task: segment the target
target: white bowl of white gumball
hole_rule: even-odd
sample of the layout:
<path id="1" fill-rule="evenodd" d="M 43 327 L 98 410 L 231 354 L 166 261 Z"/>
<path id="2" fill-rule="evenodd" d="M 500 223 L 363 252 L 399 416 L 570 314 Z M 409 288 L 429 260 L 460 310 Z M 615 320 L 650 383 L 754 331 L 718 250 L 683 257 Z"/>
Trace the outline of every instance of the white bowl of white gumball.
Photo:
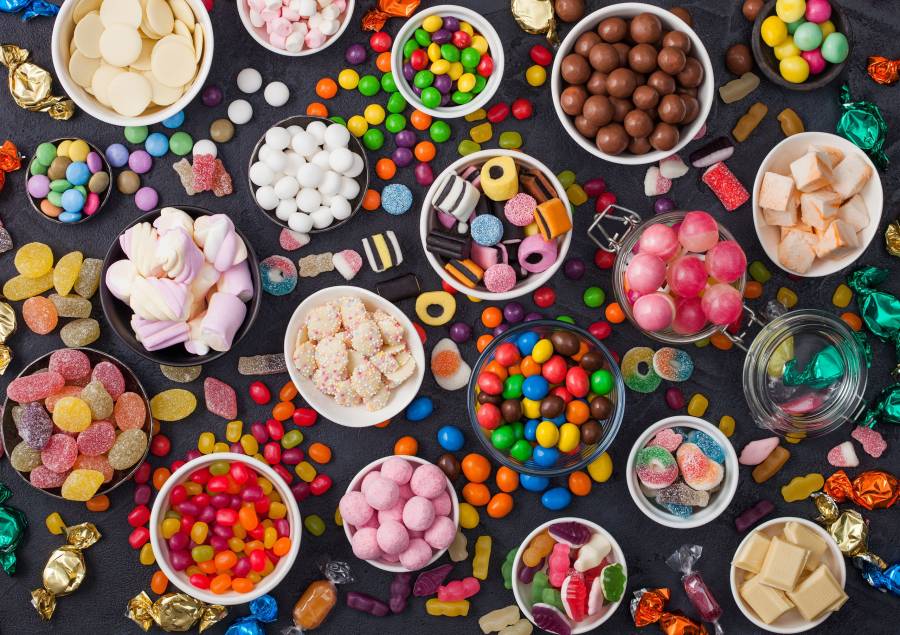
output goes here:
<path id="1" fill-rule="evenodd" d="M 303 234 L 317 233 L 332 230 L 346 223 L 359 209 L 369 182 L 369 169 L 367 156 L 361 143 L 345 126 L 320 117 L 295 116 L 280 121 L 267 131 L 254 147 L 248 170 L 249 185 L 257 205 L 267 218 L 281 226 Z"/>

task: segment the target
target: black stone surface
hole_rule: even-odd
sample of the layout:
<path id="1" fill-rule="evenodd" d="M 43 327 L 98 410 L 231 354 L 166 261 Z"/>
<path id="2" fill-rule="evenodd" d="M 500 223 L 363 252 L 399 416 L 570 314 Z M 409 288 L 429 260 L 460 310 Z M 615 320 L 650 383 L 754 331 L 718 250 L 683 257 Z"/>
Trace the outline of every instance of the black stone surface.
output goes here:
<path id="1" fill-rule="evenodd" d="M 136 627 L 123 616 L 127 600 L 148 586 L 154 567 L 143 567 L 127 543 L 132 487 L 126 484 L 112 494 L 108 513 L 89 513 L 82 504 L 57 501 L 30 488 L 2 460 L 0 476 L 15 492 L 10 503 L 26 511 L 31 524 L 14 578 L 0 575 L 0 633 L 136 633 Z M 735 606 L 728 585 L 729 562 L 742 536 L 733 531 L 733 517 L 762 497 L 775 501 L 778 515 L 814 516 L 812 503 L 784 503 L 779 490 L 791 477 L 811 472 L 832 473 L 824 454 L 849 436 L 850 426 L 821 439 L 790 446 L 793 457 L 778 476 L 762 486 L 754 484 L 745 467 L 732 506 L 715 522 L 687 532 L 656 525 L 638 511 L 625 490 L 624 463 L 633 441 L 648 424 L 671 414 L 660 390 L 647 396 L 629 392 L 623 427 L 610 451 L 615 467 L 614 477 L 563 513 L 596 520 L 615 536 L 628 558 L 628 596 L 639 587 L 670 586 L 673 590 L 672 607 L 697 615 L 664 559 L 683 542 L 705 546 L 699 568 L 724 609 L 723 625 L 728 633 L 758 633 Z M 343 50 L 350 42 L 365 42 L 357 21 L 371 1 L 358 2 L 353 22 L 339 43 L 317 55 L 294 60 L 264 51 L 240 25 L 234 2 L 219 1 L 212 12 L 216 50 L 210 81 L 224 88 L 227 101 L 242 97 L 233 80 L 244 66 L 256 67 L 267 81 L 283 80 L 293 91 L 289 104 L 277 110 L 265 104 L 261 92 L 248 98 L 256 114 L 219 153 L 234 178 L 236 194 L 220 200 L 209 194 L 186 197 L 172 169 L 173 155 L 158 160 L 143 182 L 160 190 L 162 205 L 193 204 L 228 213 L 251 238 L 260 258 L 280 252 L 277 227 L 258 212 L 245 185 L 249 151 L 266 128 L 284 117 L 304 112 L 318 78 L 344 69 Z M 421 456 L 435 460 L 440 453 L 434 433 L 443 424 L 456 424 L 466 431 L 468 451 L 481 451 L 466 419 L 462 393 L 443 394 L 427 376 L 421 392 L 435 399 L 435 415 L 417 424 L 399 417 L 386 429 L 351 430 L 322 421 L 304 434 L 333 448 L 335 460 L 324 469 L 336 482 L 325 496 L 304 501 L 301 512 L 324 517 L 329 529 L 323 537 L 304 536 L 298 561 L 275 594 L 282 607 L 279 622 L 266 629 L 272 634 L 287 626 L 292 604 L 317 574 L 315 563 L 322 553 L 350 560 L 357 582 L 347 588 L 386 598 L 391 576 L 355 559 L 332 517 L 343 488 L 361 466 L 392 451 L 395 439 L 408 433 L 419 439 Z M 892 2 L 844 2 L 855 35 L 844 78 L 814 93 L 788 92 L 765 82 L 749 99 L 727 106 L 717 100 L 709 117 L 710 137 L 727 133 L 755 99 L 767 103 L 770 113 L 747 141 L 739 145 L 729 166 L 749 189 L 762 157 L 783 137 L 775 117 L 786 106 L 798 111 L 808 130 L 832 131 L 839 115 L 839 81 L 848 81 L 856 98 L 873 100 L 882 107 L 890 128 L 887 150 L 896 160 L 900 113 L 896 87 L 879 87 L 865 75 L 865 59 L 872 53 L 896 57 L 900 20 Z M 552 110 L 548 86 L 534 90 L 523 81 L 530 47 L 543 39 L 519 31 L 505 1 L 463 2 L 489 17 L 504 41 L 508 69 L 497 99 L 530 98 L 535 104 L 535 119 L 496 126 L 493 147 L 501 130 L 519 130 L 526 139 L 524 149 L 556 170 L 575 169 L 580 182 L 602 175 L 621 203 L 649 216 L 653 205 L 643 194 L 644 168 L 615 166 L 592 158 L 566 137 Z M 536 525 L 557 515 L 544 509 L 534 494 L 518 491 L 515 511 L 502 521 L 487 519 L 468 534 L 470 547 L 478 535 L 491 534 L 494 539 L 489 578 L 465 619 L 427 617 L 422 599 L 413 600 L 406 613 L 380 620 L 343 607 L 343 598 L 320 632 L 478 633 L 477 616 L 512 603 L 512 593 L 503 589 L 499 569 L 505 555 Z M 65 229 L 41 220 L 28 208 L 21 173 L 12 174 L 0 196 L 0 215 L 17 243 L 48 241 L 57 257 L 73 249 L 101 258 L 119 230 L 139 214 L 131 199 L 116 192 L 98 220 Z M 94 521 L 105 537 L 87 553 L 88 577 L 76 594 L 61 599 L 52 623 L 41 622 L 30 605 L 29 591 L 38 586 L 44 558 L 62 541 L 45 530 L 44 517 L 58 510 L 67 522 Z M 751 260 L 762 259 L 774 274 L 756 308 L 785 286 L 797 291 L 800 307 L 819 307 L 839 315 L 830 298 L 843 276 L 793 281 L 767 260 L 755 236 L 749 205 L 727 214 L 693 170 L 674 185 L 671 195 L 683 209 L 708 209 L 738 237 Z M 306 280 L 287 298 L 266 297 L 252 333 L 232 353 L 204 368 L 204 375 L 230 381 L 237 389 L 244 423 L 266 418 L 267 408 L 255 406 L 246 395 L 251 378 L 237 375 L 237 356 L 281 352 L 283 329 L 292 310 L 309 292 L 344 281 L 334 273 Z M 727 413 L 736 419 L 735 448 L 767 435 L 751 422 L 740 384 L 743 353 L 690 348 L 698 369 L 682 391 L 704 393 L 711 401 L 705 417 L 714 422 Z M 291 257 L 360 246 L 361 237 L 391 228 L 402 237 L 406 259 L 399 272 L 417 272 L 426 288 L 436 288 L 440 280 L 427 266 L 418 238 L 418 209 L 424 193 L 406 168 L 399 179 L 414 187 L 415 206 L 405 218 L 393 218 L 382 212 L 362 212 L 347 227 L 321 237 Z M 27 155 L 45 139 L 80 135 L 102 147 L 123 140 L 121 131 L 79 113 L 67 123 L 16 108 L 4 89 L 0 98 L 0 137 L 13 139 Z M 748 39 L 751 26 L 740 14 L 740 2 L 683 1 L 710 52 L 719 86 L 730 78 L 723 65 L 726 47 Z M 842 610 L 816 630 L 820 633 L 888 633 L 899 601 L 868 588 L 851 567 L 846 587 L 850 600 Z M 575 284 L 559 275 L 553 282 L 560 299 L 547 315 L 570 314 L 585 326 L 603 315 L 582 305 L 581 292 L 592 284 L 611 292 L 609 273 L 589 265 L 587 277 Z M 0 15 L 0 40 L 29 47 L 35 62 L 51 68 L 49 41 L 53 21 L 41 18 L 26 26 L 10 15 Z M 161 428 L 173 441 L 172 461 L 194 446 L 200 431 L 211 430 L 223 437 L 225 423 L 201 408 L 190 419 Z M 895 511 L 863 512 L 871 521 L 871 548 L 890 562 L 900 559 L 900 524 Z M 171 386 L 158 369 L 130 351 L 106 327 L 97 347 L 128 361 L 151 395 Z M 22 326 L 10 342 L 17 357 L 0 382 L 0 390 L 32 359 L 62 345 L 57 334 L 37 337 Z M 877 342 L 867 393 L 871 396 L 890 382 L 893 348 Z M 188 108 L 185 128 L 196 139 L 205 138 L 212 119 L 225 116 L 225 105 L 210 110 L 198 102 Z M 595 248 L 584 233 L 592 217 L 592 203 L 577 210 L 571 255 L 591 262 Z M 898 469 L 897 429 L 881 426 L 890 448 L 878 461 L 857 448 L 862 468 Z M 883 226 L 896 214 L 899 182 L 896 162 L 882 174 L 885 196 Z M 621 355 L 635 345 L 654 345 L 627 325 L 619 325 L 606 343 Z M 456 158 L 455 147 L 473 124 L 455 119 L 453 140 L 440 147 L 435 173 Z M 328 104 L 333 114 L 360 114 L 366 102 L 358 93 L 342 94 Z M 860 262 L 896 268 L 897 262 L 886 253 L 879 233 Z M 603 627 L 610 633 L 636 632 L 625 605 Z M 457 317 L 477 326 L 483 306 L 462 301 Z M 352 283 L 371 289 L 380 277 L 365 269 Z M 12 252 L 0 257 L 0 279 L 14 275 Z M 242 605 L 210 633 L 222 633 L 231 619 L 249 612 Z M 470 575 L 470 562 L 457 564 L 453 579 Z M 288 377 L 284 376 L 263 378 L 275 392 Z M 473 342 L 463 346 L 464 356 L 473 363 L 477 355 Z M 429 329 L 429 348 L 448 329 Z M 189 386 L 202 400 L 202 380 Z M 587 2 L 589 11 L 611 3 Z M 394 34 L 401 24 L 394 19 L 387 28 Z M 412 314 L 411 300 L 401 306 Z M 98 301 L 94 315 L 102 320 Z M 900 290 L 895 278 L 889 288 Z"/>

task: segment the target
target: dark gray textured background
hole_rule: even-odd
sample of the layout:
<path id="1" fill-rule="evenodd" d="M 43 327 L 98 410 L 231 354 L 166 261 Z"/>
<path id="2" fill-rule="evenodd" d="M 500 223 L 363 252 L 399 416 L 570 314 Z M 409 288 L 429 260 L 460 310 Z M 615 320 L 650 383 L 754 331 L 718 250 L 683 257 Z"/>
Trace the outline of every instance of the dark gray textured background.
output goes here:
<path id="1" fill-rule="evenodd" d="M 82 504 L 57 501 L 31 489 L 2 460 L 0 478 L 14 489 L 11 503 L 26 511 L 31 523 L 14 578 L 0 574 L 0 631 L 7 633 L 136 633 L 136 627 L 123 616 L 127 600 L 148 586 L 154 567 L 143 567 L 126 542 L 132 487 L 128 483 L 112 494 L 108 513 L 88 513 Z M 699 567 L 724 609 L 723 623 L 729 633 L 757 632 L 735 606 L 728 585 L 728 563 L 741 537 L 733 530 L 733 517 L 760 498 L 775 500 L 778 515 L 813 516 L 811 503 L 784 503 L 778 489 L 792 477 L 814 471 L 832 473 L 824 454 L 849 436 L 849 426 L 823 439 L 790 446 L 793 456 L 778 477 L 759 487 L 744 467 L 733 505 L 716 521 L 692 531 L 667 530 L 641 515 L 628 496 L 622 469 L 633 440 L 650 423 L 671 414 L 660 390 L 647 396 L 629 392 L 624 424 L 610 452 L 615 466 L 614 477 L 563 513 L 594 519 L 614 535 L 625 552 L 630 576 L 627 593 L 644 586 L 671 586 L 674 607 L 696 615 L 664 559 L 684 541 L 705 547 Z M 246 165 L 252 145 L 273 122 L 304 111 L 318 78 L 342 70 L 344 46 L 364 39 L 357 19 L 373 2 L 364 0 L 342 40 L 321 54 L 292 61 L 263 50 L 243 31 L 233 2 L 219 0 L 212 12 L 216 49 L 210 81 L 222 87 L 228 100 L 242 97 L 233 80 L 245 65 L 259 69 L 266 81 L 282 80 L 293 90 L 290 102 L 278 110 L 265 104 L 261 92 L 248 98 L 255 108 L 254 119 L 218 150 L 235 181 L 235 194 L 222 200 L 208 194 L 185 196 L 172 169 L 173 155 L 158 161 L 144 181 L 160 190 L 162 205 L 188 203 L 227 213 L 249 234 L 260 258 L 279 252 L 278 229 L 256 210 L 246 186 Z M 410 433 L 419 440 L 421 456 L 435 460 L 440 453 L 434 434 L 441 425 L 453 423 L 467 431 L 467 451 L 481 451 L 468 425 L 461 393 L 442 393 L 428 376 L 421 390 L 436 401 L 435 415 L 417 424 L 399 417 L 386 429 L 350 430 L 322 421 L 304 434 L 333 447 L 335 460 L 324 470 L 336 480 L 331 493 L 302 503 L 301 512 L 322 515 L 329 528 L 323 537 L 304 536 L 297 564 L 276 591 L 282 612 L 275 633 L 288 624 L 292 604 L 317 573 L 314 562 L 322 552 L 349 559 L 358 582 L 348 588 L 386 597 L 391 576 L 355 559 L 332 515 L 345 485 L 361 466 L 390 452 L 396 437 Z M 535 119 L 495 126 L 494 145 L 500 130 L 519 129 L 526 139 L 524 149 L 557 170 L 575 169 L 580 182 L 601 175 L 623 203 L 647 216 L 653 208 L 642 192 L 645 168 L 613 166 L 590 157 L 564 135 L 552 109 L 548 86 L 534 90 L 523 81 L 530 47 L 543 39 L 519 31 L 505 1 L 465 2 L 459 3 L 483 10 L 502 35 L 508 68 L 498 98 L 509 101 L 523 95 L 535 102 Z M 484 532 L 495 537 L 488 582 L 473 601 L 469 619 L 432 618 L 425 614 L 423 600 L 414 600 L 405 614 L 378 620 L 343 607 L 343 597 L 321 632 L 477 632 L 476 617 L 514 602 L 511 592 L 502 589 L 499 567 L 505 555 L 537 524 L 553 517 L 531 492 L 515 493 L 516 509 L 503 521 L 487 520 L 468 534 L 470 546 Z M 749 189 L 762 157 L 783 137 L 775 117 L 787 105 L 799 112 L 809 130 L 832 131 L 838 118 L 838 82 L 815 93 L 788 92 L 765 82 L 751 98 L 726 107 L 717 100 L 709 117 L 710 135 L 727 134 L 754 99 L 768 104 L 770 113 L 728 164 Z M 64 229 L 41 220 L 27 207 L 21 172 L 12 175 L 0 196 L 2 218 L 18 245 L 37 239 L 51 244 L 57 257 L 75 248 L 101 259 L 118 231 L 140 213 L 130 198 L 114 193 L 98 220 Z M 870 53 L 899 57 L 900 20 L 894 2 L 845 1 L 853 31 L 852 51 L 844 76 L 855 96 L 878 102 L 891 126 L 887 153 L 895 157 L 899 126 L 898 87 L 880 87 L 865 76 L 865 60 Z M 58 510 L 69 524 L 91 519 L 101 528 L 105 538 L 87 552 L 88 577 L 76 594 L 61 599 L 53 623 L 42 623 L 30 605 L 29 591 L 37 585 L 45 558 L 61 541 L 44 528 L 44 517 Z M 203 372 L 235 384 L 245 424 L 265 417 L 268 409 L 255 406 L 245 395 L 251 379 L 236 375 L 237 356 L 281 352 L 283 329 L 295 305 L 311 291 L 344 282 L 336 272 L 305 280 L 288 298 L 265 296 L 259 321 L 242 344 Z M 714 422 L 727 413 L 736 419 L 735 447 L 766 435 L 751 422 L 739 382 L 743 354 L 688 347 L 698 369 L 682 388 L 687 396 L 700 391 L 711 398 L 706 418 Z M 362 211 L 347 227 L 320 237 L 290 257 L 360 246 L 362 236 L 392 228 L 403 238 L 406 260 L 399 271 L 416 271 L 426 288 L 436 288 L 440 281 L 427 265 L 418 240 L 417 215 L 423 193 L 406 168 L 399 178 L 414 187 L 416 207 L 405 219 Z M 103 148 L 122 139 L 121 131 L 80 113 L 67 123 L 15 108 L 5 90 L 0 98 L 0 138 L 12 138 L 27 155 L 44 139 L 78 134 Z M 686 2 L 709 50 L 719 85 L 729 79 L 722 60 L 727 45 L 748 39 L 751 27 L 740 14 L 740 0 Z M 848 571 L 849 603 L 817 632 L 890 632 L 884 619 L 898 610 L 897 600 L 869 589 L 852 569 Z M 740 239 L 751 260 L 766 258 L 755 236 L 748 204 L 729 215 L 692 171 L 674 184 L 672 195 L 681 208 L 708 209 Z M 589 265 L 587 277 L 574 285 L 559 276 L 553 282 L 560 298 L 548 315 L 571 314 L 584 326 L 602 317 L 602 311 L 585 309 L 580 292 L 592 283 L 611 293 L 609 274 Z M 39 19 L 26 26 L 10 15 L 0 15 L 0 39 L 30 48 L 35 62 L 50 68 L 51 19 Z M 799 307 L 818 307 L 839 313 L 829 300 L 842 275 L 794 282 L 769 262 L 773 274 L 758 308 L 784 284 L 799 293 Z M 200 431 L 211 430 L 223 437 L 225 423 L 201 408 L 189 420 L 162 426 L 175 445 L 170 461 L 193 446 Z M 128 351 L 106 327 L 96 346 L 130 363 L 151 395 L 171 386 L 156 367 Z M 10 342 L 17 356 L 0 383 L 0 389 L 32 359 L 61 345 L 58 334 L 36 337 L 23 326 Z M 895 511 L 864 512 L 872 520 L 872 549 L 890 562 L 900 558 L 900 525 Z M 187 109 L 185 129 L 197 139 L 206 137 L 210 121 L 225 116 L 225 105 L 210 110 L 197 102 Z M 872 395 L 888 383 L 894 353 L 878 342 L 867 394 Z M 578 210 L 571 254 L 591 262 L 594 249 L 584 232 L 592 217 L 591 204 Z M 897 429 L 881 426 L 890 448 L 879 461 L 864 454 L 857 446 L 862 468 L 897 469 Z M 620 354 L 637 345 L 655 345 L 622 324 L 605 343 Z M 896 163 L 881 175 L 885 191 L 884 224 L 896 214 L 898 177 Z M 455 119 L 453 140 L 440 148 L 435 173 L 456 158 L 455 146 L 473 124 Z M 332 113 L 348 116 L 361 112 L 365 102 L 356 92 L 341 94 L 329 104 Z M 861 262 L 896 267 L 896 261 L 886 254 L 879 234 Z M 606 623 L 606 632 L 635 632 L 625 605 Z M 482 307 L 462 300 L 457 318 L 477 324 Z M 365 268 L 352 284 L 372 288 L 380 277 Z M 0 280 L 14 275 L 10 252 L 0 259 Z M 470 563 L 457 564 L 453 579 L 470 575 Z M 275 393 L 288 376 L 264 378 Z M 443 327 L 429 330 L 429 345 L 447 333 Z M 464 357 L 476 361 L 474 342 L 463 347 Z M 202 381 L 187 386 L 202 398 Z M 232 617 L 248 613 L 246 607 L 234 607 Z M 588 1 L 589 10 L 612 3 Z M 387 28 L 394 34 L 401 24 L 394 19 Z M 230 618 L 210 632 L 222 633 Z"/>

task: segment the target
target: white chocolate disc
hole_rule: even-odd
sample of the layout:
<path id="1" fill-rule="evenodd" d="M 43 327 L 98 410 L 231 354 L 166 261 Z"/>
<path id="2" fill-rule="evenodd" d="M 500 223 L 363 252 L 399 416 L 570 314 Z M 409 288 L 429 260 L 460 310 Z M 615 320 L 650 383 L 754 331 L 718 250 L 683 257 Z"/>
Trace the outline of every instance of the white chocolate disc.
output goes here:
<path id="1" fill-rule="evenodd" d="M 175 34 L 183 36 L 192 39 L 192 35 L 191 31 L 187 26 L 187 25 L 179 20 L 175 20 L 172 31 Z"/>
<path id="2" fill-rule="evenodd" d="M 183 87 L 169 87 L 159 82 L 155 77 L 151 71 L 143 72 L 143 74 L 151 84 L 152 94 L 151 100 L 155 104 L 162 106 L 168 106 L 176 102 L 183 94 Z"/>
<path id="3" fill-rule="evenodd" d="M 99 69 L 102 61 L 98 58 L 89 58 L 85 56 L 77 49 L 70 59 L 68 67 L 70 75 L 75 82 L 80 86 L 85 87 L 90 87 L 94 73 Z"/>
<path id="4" fill-rule="evenodd" d="M 196 65 L 193 48 L 183 36 L 169 35 L 158 42 L 154 48 L 151 58 L 151 69 L 158 80 L 166 86 L 175 87 L 180 87 L 191 81 L 196 72 Z"/>
<path id="5" fill-rule="evenodd" d="M 108 88 L 113 79 L 119 75 L 125 72 L 123 69 L 112 66 L 102 62 L 92 78 L 91 89 L 96 99 L 102 104 L 108 107 L 112 106 L 108 96 Z"/>
<path id="6" fill-rule="evenodd" d="M 97 11 L 98 13 L 102 0 L 80 0 L 73 10 L 73 20 L 76 24 L 89 13 Z"/>
<path id="7" fill-rule="evenodd" d="M 104 61 L 113 66 L 126 67 L 133 63 L 140 56 L 142 48 L 142 40 L 137 29 L 123 24 L 113 24 L 104 31 L 100 38 L 100 50 Z"/>
<path id="8" fill-rule="evenodd" d="M 91 58 L 101 58 L 99 42 L 101 35 L 104 31 L 104 27 L 99 14 L 88 14 L 76 25 L 73 35 L 73 40 L 77 49 L 81 51 L 84 56 Z"/>
<path id="9" fill-rule="evenodd" d="M 173 13 L 168 3 L 163 0 L 148 0 L 146 4 L 146 23 L 154 32 L 162 34 L 168 34 L 173 30 L 174 22 L 174 18 Z"/>
<path id="10" fill-rule="evenodd" d="M 196 21 L 195 15 L 186 0 L 170 0 L 169 4 L 176 18 L 186 24 L 187 27 L 192 31 L 194 30 Z"/>
<path id="11" fill-rule="evenodd" d="M 193 42 L 195 57 L 195 62 L 199 65 L 203 55 L 204 39 L 203 29 L 202 28 L 195 28 L 193 35 Z"/>
<path id="12" fill-rule="evenodd" d="M 141 38 L 142 47 L 139 57 L 131 64 L 132 68 L 141 71 L 149 71 L 151 68 L 151 57 L 153 48 L 157 41 L 147 38 Z"/>
<path id="13" fill-rule="evenodd" d="M 142 114 L 147 108 L 151 101 L 152 95 L 152 89 L 148 80 L 141 74 L 130 72 L 124 72 L 114 78 L 108 88 L 108 95 L 113 109 L 120 114 L 127 117 L 136 117 Z"/>
<path id="14" fill-rule="evenodd" d="M 160 40 L 163 36 L 152 31 L 146 23 L 147 22 L 142 22 L 139 28 L 142 36 L 154 40 Z"/>
<path id="15" fill-rule="evenodd" d="M 107 28 L 115 24 L 124 24 L 136 29 L 140 26 L 142 19 L 142 12 L 140 3 L 136 0 L 105 0 L 100 7 L 100 17 L 104 24 Z"/>

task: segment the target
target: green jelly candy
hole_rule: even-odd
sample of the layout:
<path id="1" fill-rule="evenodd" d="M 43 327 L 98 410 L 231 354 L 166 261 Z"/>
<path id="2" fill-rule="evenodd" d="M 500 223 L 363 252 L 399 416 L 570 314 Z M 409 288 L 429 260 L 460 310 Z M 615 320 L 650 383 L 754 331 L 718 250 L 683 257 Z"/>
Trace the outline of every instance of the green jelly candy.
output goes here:
<path id="1" fill-rule="evenodd" d="M 515 438 L 513 428 L 509 425 L 503 425 L 492 431 L 491 438 L 492 445 L 498 450 L 505 451 L 512 447 L 515 442 Z"/>
<path id="2" fill-rule="evenodd" d="M 512 589 L 512 571 L 515 560 L 515 557 L 518 550 L 517 548 L 512 548 L 507 554 L 501 568 L 501 573 L 504 583 L 504 587 L 507 591 Z"/>
<path id="3" fill-rule="evenodd" d="M 556 320 L 559 321 L 569 324 L 575 324 L 575 320 L 571 316 L 565 315 L 560 315 L 556 317 Z"/>
<path id="4" fill-rule="evenodd" d="M 420 89 L 426 88 L 432 85 L 434 81 L 434 74 L 429 70 L 421 70 L 414 75 L 413 84 Z"/>
<path id="5" fill-rule="evenodd" d="M 447 43 L 440 46 L 441 57 L 446 60 L 452 63 L 460 61 L 460 51 L 457 47 L 449 43 Z"/>
<path id="6" fill-rule="evenodd" d="M 481 145 L 473 141 L 467 139 L 460 142 L 457 149 L 459 154 L 462 156 L 465 156 L 481 150 Z"/>
<path id="7" fill-rule="evenodd" d="M 99 324 L 95 319 L 89 318 L 84 319 L 77 319 L 63 326 L 60 332 L 60 336 L 64 344 L 68 347 L 72 348 L 86 346 L 100 338 L 100 329 Z"/>
<path id="8" fill-rule="evenodd" d="M 303 440 L 303 435 L 299 430 L 295 429 L 285 433 L 281 441 L 282 447 L 285 449 L 290 449 L 299 445 Z"/>
<path id="9" fill-rule="evenodd" d="M 748 268 L 748 272 L 753 279 L 759 283 L 764 284 L 770 280 L 772 274 L 764 264 L 760 261 L 753 261 Z"/>
<path id="10" fill-rule="evenodd" d="M 601 572 L 601 585 L 604 598 L 610 602 L 618 602 L 622 597 L 624 593 L 627 580 L 622 563 L 613 563 L 604 567 Z"/>
<path id="11" fill-rule="evenodd" d="M 195 547 L 191 551 L 191 555 L 193 560 L 198 563 L 206 562 L 212 560 L 214 556 L 214 551 L 212 546 L 208 545 L 200 545 Z"/>
<path id="12" fill-rule="evenodd" d="M 432 123 L 429 129 L 430 138 L 437 143 L 442 143 L 447 141 L 451 135 L 451 128 L 445 121 L 437 120 Z"/>
<path id="13" fill-rule="evenodd" d="M 36 158 L 30 163 L 30 173 L 33 175 L 46 175 L 48 170 L 49 166 L 43 164 Z"/>
<path id="14" fill-rule="evenodd" d="M 504 399 L 517 399 L 522 397 L 522 387 L 525 377 L 520 374 L 508 376 L 504 383 L 502 395 Z"/>
<path id="15" fill-rule="evenodd" d="M 831 63 L 838 64 L 844 62 L 849 54 L 849 43 L 846 36 L 842 33 L 835 32 L 828 35 L 825 39 L 821 46 L 821 53 L 824 59 Z"/>
<path id="16" fill-rule="evenodd" d="M 466 69 L 474 69 L 480 61 L 481 55 L 478 50 L 472 47 L 468 47 L 461 52 L 460 57 L 460 61 Z"/>
<path id="17" fill-rule="evenodd" d="M 391 113 L 402 113 L 406 109 L 408 104 L 403 96 L 398 92 L 393 92 L 389 98 L 386 107 L 387 111 Z"/>
<path id="18" fill-rule="evenodd" d="M 373 75 L 366 75 L 361 77 L 357 88 L 362 95 L 369 97 L 375 96 L 379 92 L 381 85 L 379 80 Z"/>
<path id="19" fill-rule="evenodd" d="M 478 94 L 483 91 L 487 83 L 487 80 L 484 76 L 478 75 L 476 77 L 475 85 L 472 91 L 473 94 Z"/>
<path id="20" fill-rule="evenodd" d="M 542 590 L 541 598 L 541 602 L 553 606 L 562 611 L 564 609 L 561 598 L 561 592 L 554 588 L 547 588 Z"/>
<path id="21" fill-rule="evenodd" d="M 521 439 L 516 441 L 508 453 L 517 461 L 524 462 L 531 458 L 532 452 L 533 450 L 531 445 L 526 439 Z"/>
<path id="22" fill-rule="evenodd" d="M 346 119 L 340 116 L 336 115 L 334 115 L 329 118 L 332 122 L 345 126 L 347 125 Z"/>
<path id="23" fill-rule="evenodd" d="M 395 80 L 393 76 L 392 72 L 389 71 L 382 76 L 381 81 L 381 89 L 388 93 L 393 93 L 397 92 L 397 88 Z"/>
<path id="24" fill-rule="evenodd" d="M 410 57 L 415 50 L 416 50 L 422 47 L 419 44 L 415 39 L 411 38 L 404 44 L 403 51 L 403 56 L 405 59 Z"/>
<path id="25" fill-rule="evenodd" d="M 474 94 L 460 91 L 454 91 L 451 95 L 451 100 L 454 104 L 461 105 L 468 103 L 474 99 Z"/>
<path id="26" fill-rule="evenodd" d="M 430 86 L 422 90 L 420 98 L 423 105 L 428 108 L 435 108 L 441 105 L 441 94 L 437 89 L 432 86 Z"/>
<path id="27" fill-rule="evenodd" d="M 606 369 L 600 369 L 591 374 L 590 381 L 591 391 L 598 395 L 605 395 L 612 391 L 614 384 L 614 379 L 612 373 Z"/>
<path id="28" fill-rule="evenodd" d="M 228 473 L 230 469 L 230 464 L 224 461 L 218 461 L 211 464 L 209 468 L 210 473 L 214 475 L 223 475 Z"/>
<path id="29" fill-rule="evenodd" d="M 575 183 L 576 177 L 575 173 L 570 170 L 565 170 L 557 174 L 557 178 L 565 190 Z"/>
<path id="30" fill-rule="evenodd" d="M 171 136 L 169 140 L 169 150 L 178 156 L 185 156 L 193 149 L 194 142 L 191 136 L 185 132 L 181 131 L 178 131 Z"/>
<path id="31" fill-rule="evenodd" d="M 384 145 L 384 136 L 380 129 L 374 128 L 369 128 L 362 138 L 363 143 L 366 148 L 373 151 L 378 150 Z"/>
<path id="32" fill-rule="evenodd" d="M 551 588 L 550 585 L 548 575 L 543 571 L 538 571 L 534 576 L 531 589 L 531 604 L 542 602 L 543 590 Z"/>
<path id="33" fill-rule="evenodd" d="M 709 345 L 710 343 L 710 337 L 706 337 L 699 340 L 698 340 L 694 343 L 695 347 L 699 348 L 703 348 Z"/>
<path id="34" fill-rule="evenodd" d="M 501 148 L 510 149 L 517 149 L 521 147 L 524 142 L 520 133 L 516 131 L 506 131 L 501 133 L 499 140 L 499 144 Z"/>
<path id="35" fill-rule="evenodd" d="M 136 144 L 143 143 L 149 135 L 149 130 L 147 126 L 127 126 L 124 131 L 124 136 L 129 143 Z"/>
<path id="36" fill-rule="evenodd" d="M 35 157 L 38 162 L 45 167 L 49 167 L 57 155 L 57 148 L 53 143 L 45 142 L 39 145 L 35 152 Z"/>
<path id="37" fill-rule="evenodd" d="M 605 292 L 599 287 L 592 286 L 586 289 L 583 294 L 583 301 L 586 306 L 590 308 L 598 308 L 605 302 Z"/>
<path id="38" fill-rule="evenodd" d="M 407 121 L 403 115 L 397 113 L 393 113 L 388 115 L 384 123 L 386 129 L 392 133 L 397 133 L 405 129 Z"/>
<path id="39" fill-rule="evenodd" d="M 431 36 L 428 32 L 421 28 L 417 28 L 414 33 L 413 36 L 415 40 L 419 45 L 423 47 L 427 47 L 431 42 Z"/>
<path id="40" fill-rule="evenodd" d="M 321 517 L 312 513 L 304 518 L 304 525 L 307 531 L 314 536 L 321 536 L 325 531 L 325 524 Z"/>

